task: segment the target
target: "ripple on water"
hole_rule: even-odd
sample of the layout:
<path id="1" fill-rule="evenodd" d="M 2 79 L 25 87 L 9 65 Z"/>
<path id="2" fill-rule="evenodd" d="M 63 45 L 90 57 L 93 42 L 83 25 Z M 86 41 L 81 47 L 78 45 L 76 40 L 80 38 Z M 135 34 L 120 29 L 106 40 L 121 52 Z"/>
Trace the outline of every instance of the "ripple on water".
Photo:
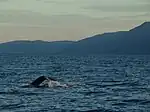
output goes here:
<path id="1" fill-rule="evenodd" d="M 149 71 L 150 63 L 150 56 L 53 56 L 43 55 L 39 56 L 33 55 L 9 55 L 1 56 L 0 54 L 0 111 L 25 112 L 23 111 L 31 112 L 35 111 L 37 112 L 46 111 L 44 112 L 55 111 L 61 111 L 68 112 L 72 111 L 77 112 L 138 112 L 150 112 L 150 85 L 150 69 Z M 36 78 L 41 75 L 52 76 L 64 83 L 68 83 L 73 86 L 69 88 L 21 88 L 21 86 L 30 82 Z"/>

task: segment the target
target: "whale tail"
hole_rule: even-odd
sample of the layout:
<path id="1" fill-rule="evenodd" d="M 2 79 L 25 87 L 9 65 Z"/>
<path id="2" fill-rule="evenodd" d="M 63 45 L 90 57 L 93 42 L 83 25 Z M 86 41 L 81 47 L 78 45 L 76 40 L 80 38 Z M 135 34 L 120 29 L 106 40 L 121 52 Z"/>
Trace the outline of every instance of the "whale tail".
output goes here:
<path id="1" fill-rule="evenodd" d="M 43 81 L 47 79 L 45 76 L 41 76 L 39 77 L 30 84 L 33 85 L 35 87 L 39 87 L 39 86 Z"/>
<path id="2" fill-rule="evenodd" d="M 62 84 L 55 79 L 55 78 L 43 76 L 41 76 L 39 77 L 33 81 L 33 82 L 28 85 L 23 86 L 21 86 L 25 88 L 30 87 L 37 87 L 35 88 L 44 87 L 68 87 L 70 86 L 66 84 Z"/>
<path id="3" fill-rule="evenodd" d="M 49 80 L 56 81 L 57 81 L 57 80 L 51 77 L 46 78 Z"/>

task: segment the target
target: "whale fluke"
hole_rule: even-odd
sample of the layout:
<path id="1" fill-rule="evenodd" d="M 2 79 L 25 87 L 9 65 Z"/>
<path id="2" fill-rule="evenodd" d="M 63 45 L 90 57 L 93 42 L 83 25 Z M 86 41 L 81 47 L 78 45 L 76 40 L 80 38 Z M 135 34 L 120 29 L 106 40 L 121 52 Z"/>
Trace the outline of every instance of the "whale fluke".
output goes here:
<path id="1" fill-rule="evenodd" d="M 41 76 L 39 77 L 33 81 L 33 82 L 28 85 L 23 86 L 21 86 L 25 88 L 32 87 L 37 87 L 35 88 L 44 87 L 68 87 L 70 86 L 66 84 L 62 84 L 55 79 L 51 77 Z"/>
<path id="2" fill-rule="evenodd" d="M 39 86 L 44 80 L 48 80 L 47 79 L 45 76 L 41 76 L 39 77 L 30 84 L 35 87 L 39 87 Z"/>

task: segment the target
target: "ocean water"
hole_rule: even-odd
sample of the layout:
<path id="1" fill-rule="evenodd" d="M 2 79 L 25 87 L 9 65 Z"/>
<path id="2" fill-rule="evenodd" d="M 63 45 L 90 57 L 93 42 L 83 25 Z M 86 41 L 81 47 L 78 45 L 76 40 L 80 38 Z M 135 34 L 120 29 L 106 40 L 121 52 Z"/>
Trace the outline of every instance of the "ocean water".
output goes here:
<path id="1" fill-rule="evenodd" d="M 61 56 L 39 55 L 19 55 L 6 54 L 4 55 L 0 55 L 0 112 L 66 112 L 75 111 L 86 112 L 90 111 L 95 112 L 150 112 L 150 56 Z M 71 87 L 65 88 L 55 87 L 57 88 L 22 88 L 22 86 L 31 82 L 35 79 L 42 75 L 49 76 L 55 78 L 62 83 L 72 85 Z"/>

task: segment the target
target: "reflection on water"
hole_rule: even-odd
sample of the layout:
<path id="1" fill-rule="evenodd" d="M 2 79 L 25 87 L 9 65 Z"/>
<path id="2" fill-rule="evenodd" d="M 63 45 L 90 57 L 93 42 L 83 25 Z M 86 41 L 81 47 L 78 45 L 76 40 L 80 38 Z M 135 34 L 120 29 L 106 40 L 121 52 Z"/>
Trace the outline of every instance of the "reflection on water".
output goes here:
<path id="1" fill-rule="evenodd" d="M 0 55 L 0 111 L 11 111 L 20 112 L 29 111 L 27 112 L 34 111 L 38 112 L 45 111 L 83 111 L 120 112 L 146 112 L 150 111 L 150 56 L 55 56 L 41 55 L 37 56 L 31 55 Z M 41 75 L 50 76 L 54 77 L 61 82 L 69 84 L 74 86 L 67 88 L 22 88 L 21 86 L 29 83 L 33 80 Z"/>

